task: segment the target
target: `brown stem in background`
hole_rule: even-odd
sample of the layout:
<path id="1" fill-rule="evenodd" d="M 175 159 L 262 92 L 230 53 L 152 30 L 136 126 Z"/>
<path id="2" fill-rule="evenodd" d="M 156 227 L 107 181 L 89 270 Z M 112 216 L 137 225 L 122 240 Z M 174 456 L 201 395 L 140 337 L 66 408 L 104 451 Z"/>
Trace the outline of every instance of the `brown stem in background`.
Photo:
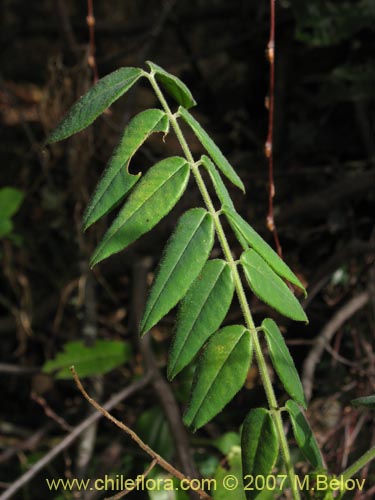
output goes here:
<path id="1" fill-rule="evenodd" d="M 267 48 L 267 56 L 270 66 L 269 89 L 269 96 L 266 102 L 269 112 L 268 132 L 265 147 L 265 155 L 268 160 L 269 170 L 269 205 L 267 219 L 267 227 L 273 234 L 277 251 L 280 257 L 282 257 L 282 250 L 279 239 L 277 230 L 274 219 L 274 212 L 273 199 L 275 195 L 273 153 L 273 134 L 274 112 L 274 98 L 275 76 L 275 0 L 270 0 L 270 33 Z"/>
<path id="2" fill-rule="evenodd" d="M 57 444 L 39 460 L 35 463 L 0 495 L 0 500 L 9 500 L 23 487 L 44 468 L 52 462 L 52 460 L 68 447 L 89 427 L 104 415 L 96 412 L 89 415 Z M 138 380 L 111 397 L 103 406 L 103 407 L 109 411 L 113 409 L 118 404 L 135 393 L 143 389 L 150 381 L 152 374 L 148 373 L 143 378 Z"/>
<path id="3" fill-rule="evenodd" d="M 72 59 L 75 60 L 79 51 L 79 46 L 75 37 L 68 13 L 66 4 L 65 0 L 56 0 L 55 3 L 57 16 L 59 21 L 58 26 L 62 38 L 65 43 L 68 52 Z"/>
<path id="4" fill-rule="evenodd" d="M 173 440 L 176 448 L 176 452 L 182 471 L 187 475 L 191 477 L 198 477 L 198 472 L 194 465 L 192 458 L 188 436 L 185 428 L 183 424 L 179 408 L 170 385 L 165 379 L 160 371 L 151 346 L 151 336 L 148 334 L 139 339 L 140 349 L 146 370 L 152 373 L 151 383 L 166 417 Z M 152 261 L 149 257 L 135 259 L 133 270 L 132 312 L 134 316 L 133 321 L 137 336 L 139 338 L 139 326 L 147 299 L 147 274 L 150 270 Z"/>
<path id="5" fill-rule="evenodd" d="M 142 478 L 146 478 L 148 475 L 153 469 L 157 464 L 157 460 L 155 458 L 151 463 L 146 469 L 141 476 L 139 476 L 135 483 L 134 487 L 130 489 L 126 489 L 115 495 L 110 497 L 106 497 L 105 500 L 118 500 L 122 498 L 131 492 L 131 491 L 136 490 L 142 479 Z"/>
<path id="6" fill-rule="evenodd" d="M 164 459 L 152 449 L 130 428 L 122 422 L 117 419 L 91 397 L 89 395 L 85 390 L 73 366 L 70 369 L 73 375 L 77 387 L 86 400 L 99 412 L 106 418 L 113 423 L 123 431 L 130 436 L 133 441 L 152 458 L 156 461 L 158 465 L 173 476 L 180 480 L 190 484 L 191 480 L 190 478 L 182 473 L 171 464 Z M 208 500 L 213 500 L 204 490 L 192 488 L 201 498 Z"/>
<path id="7" fill-rule="evenodd" d="M 89 47 L 88 64 L 93 72 L 94 80 L 95 84 L 99 79 L 96 61 L 95 56 L 96 47 L 95 46 L 95 20 L 94 13 L 93 0 L 87 0 L 87 8 L 88 14 L 86 18 L 87 23 L 89 30 Z"/>
<path id="8" fill-rule="evenodd" d="M 46 416 L 54 421 L 64 430 L 68 432 L 72 432 L 72 427 L 50 407 L 45 399 L 41 396 L 34 392 L 32 392 L 30 398 L 42 407 Z"/>
<path id="9" fill-rule="evenodd" d="M 315 344 L 306 358 L 303 365 L 302 376 L 302 382 L 304 389 L 306 400 L 308 403 L 312 396 L 315 370 L 316 366 L 320 360 L 325 348 L 340 327 L 358 311 L 368 303 L 369 299 L 369 293 L 366 291 L 355 296 L 342 306 L 333 316 L 324 327 L 314 341 Z"/>

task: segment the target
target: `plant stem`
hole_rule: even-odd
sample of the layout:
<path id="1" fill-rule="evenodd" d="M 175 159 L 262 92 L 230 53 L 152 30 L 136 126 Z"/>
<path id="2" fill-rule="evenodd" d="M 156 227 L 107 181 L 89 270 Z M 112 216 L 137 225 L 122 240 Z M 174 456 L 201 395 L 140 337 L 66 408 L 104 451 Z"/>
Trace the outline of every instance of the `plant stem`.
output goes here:
<path id="1" fill-rule="evenodd" d="M 342 474 L 338 475 L 338 478 L 343 477 L 343 484 L 346 485 L 346 481 L 358 472 L 369 462 L 375 458 L 375 447 L 372 447 L 343 472 Z M 346 489 L 344 486 L 344 489 L 339 491 L 340 493 L 336 500 L 341 500 L 345 494 Z"/>
<path id="2" fill-rule="evenodd" d="M 343 473 L 339 475 L 342 476 L 345 482 L 348 478 L 349 479 L 361 469 L 369 462 L 373 459 L 375 458 L 375 447 L 372 447 L 343 472 Z"/>
<path id="3" fill-rule="evenodd" d="M 294 500 L 300 500 L 300 495 L 296 483 L 294 469 L 292 464 L 287 440 L 284 432 L 282 419 L 265 361 L 261 347 L 257 330 L 255 326 L 236 263 L 233 257 L 223 228 L 218 214 L 214 206 L 209 193 L 181 129 L 179 125 L 176 117 L 172 112 L 159 86 L 154 77 L 153 72 L 144 74 L 149 80 L 162 106 L 168 117 L 183 151 L 190 166 L 206 206 L 213 219 L 217 235 L 227 262 L 231 269 L 236 291 L 239 301 L 246 323 L 247 327 L 252 334 L 255 352 L 259 369 L 270 409 L 275 423 Z"/>

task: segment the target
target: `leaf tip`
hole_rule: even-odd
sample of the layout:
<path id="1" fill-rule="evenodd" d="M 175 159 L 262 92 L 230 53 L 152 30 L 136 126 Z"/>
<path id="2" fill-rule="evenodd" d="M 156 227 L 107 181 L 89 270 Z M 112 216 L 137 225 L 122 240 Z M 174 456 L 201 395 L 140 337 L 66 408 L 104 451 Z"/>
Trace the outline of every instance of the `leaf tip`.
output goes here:
<path id="1" fill-rule="evenodd" d="M 195 433 L 198 427 L 195 423 L 195 419 L 190 416 L 189 414 L 189 410 L 187 410 L 183 417 L 183 421 L 184 425 L 190 429 L 193 433 Z"/>
<path id="2" fill-rule="evenodd" d="M 82 228 L 83 232 L 85 232 L 91 227 L 92 223 L 90 220 L 90 218 L 83 216 L 82 223 Z"/>
<path id="3" fill-rule="evenodd" d="M 149 325 L 149 320 L 148 322 L 149 317 L 146 313 L 146 311 L 144 311 L 142 318 L 139 324 L 139 333 L 140 337 L 142 337 L 150 330 L 153 325 Z"/>
<path id="4" fill-rule="evenodd" d="M 174 370 L 170 363 L 168 363 L 167 368 L 167 377 L 168 381 L 172 381 L 175 378 L 176 374 L 175 375 Z"/>
<path id="5" fill-rule="evenodd" d="M 189 108 L 194 107 L 197 105 L 197 102 L 193 96 L 191 96 L 191 102 Z"/>
<path id="6" fill-rule="evenodd" d="M 149 331 L 144 328 L 141 327 L 143 326 L 140 326 L 139 331 L 139 335 L 140 337 L 144 337 L 144 335 L 148 332 L 146 331 Z"/>
<path id="7" fill-rule="evenodd" d="M 98 256 L 97 251 L 91 258 L 89 262 L 90 269 L 92 269 L 103 259 Z"/>
<path id="8" fill-rule="evenodd" d="M 43 144 L 43 148 L 44 147 L 48 145 L 52 144 L 56 142 L 58 142 L 58 138 L 57 140 L 54 136 L 55 135 L 53 131 L 46 139 Z"/>

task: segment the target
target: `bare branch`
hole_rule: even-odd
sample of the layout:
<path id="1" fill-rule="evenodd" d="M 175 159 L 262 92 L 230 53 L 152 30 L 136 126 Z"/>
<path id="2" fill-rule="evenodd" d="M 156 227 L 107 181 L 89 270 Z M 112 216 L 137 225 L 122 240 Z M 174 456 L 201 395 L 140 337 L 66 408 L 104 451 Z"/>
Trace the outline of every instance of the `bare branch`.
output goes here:
<path id="1" fill-rule="evenodd" d="M 275 77 L 275 0 L 270 0 L 270 34 L 266 52 L 270 67 L 269 86 L 269 96 L 266 100 L 266 105 L 269 111 L 268 132 L 265 147 L 265 155 L 268 160 L 269 170 L 269 203 L 267 219 L 267 227 L 273 233 L 277 251 L 280 257 L 282 257 L 282 250 L 279 239 L 277 230 L 274 219 L 274 214 L 273 199 L 275 195 L 273 151 L 273 136 L 274 114 L 274 99 Z"/>
<path id="2" fill-rule="evenodd" d="M 32 392 L 30 398 L 42 407 L 47 417 L 50 418 L 58 424 L 64 431 L 71 432 L 72 428 L 63 418 L 56 414 L 56 412 L 50 407 L 45 399 L 41 396 L 35 392 Z"/>
<path id="3" fill-rule="evenodd" d="M 97 65 L 95 57 L 96 48 L 95 45 L 95 24 L 96 22 L 94 14 L 93 0 L 87 0 L 87 9 L 88 11 L 86 20 L 89 30 L 89 49 L 88 64 L 93 72 L 94 79 L 94 83 L 98 81 L 99 78 L 98 73 Z"/>
<path id="4" fill-rule="evenodd" d="M 319 361 L 326 346 L 340 327 L 352 316 L 359 310 L 366 305 L 369 300 L 369 296 L 368 292 L 363 292 L 353 298 L 339 309 L 321 331 L 315 340 L 315 345 L 311 350 L 304 363 L 303 369 L 302 382 L 304 387 L 305 395 L 307 402 L 311 399 L 314 380 L 314 375 L 316 366 Z"/>
<path id="5" fill-rule="evenodd" d="M 74 379 L 79 390 L 86 400 L 99 412 L 106 418 L 131 437 L 132 440 L 144 451 L 151 457 L 157 461 L 157 464 L 169 473 L 178 479 L 190 483 L 190 478 L 185 475 L 164 459 L 152 449 L 130 428 L 125 424 L 117 419 L 112 415 L 103 407 L 92 398 L 89 395 L 84 388 L 73 366 L 71 369 Z M 202 498 L 208 500 L 212 500 L 208 494 L 202 490 L 193 490 Z"/>
<path id="6" fill-rule="evenodd" d="M 157 459 L 154 459 L 141 476 L 139 476 L 135 483 L 134 487 L 130 489 L 126 489 L 111 497 L 108 497 L 104 500 L 118 500 L 122 498 L 132 491 L 137 488 L 142 479 L 143 478 L 148 477 L 146 476 L 150 473 L 157 463 Z"/>
<path id="7" fill-rule="evenodd" d="M 77 426 L 58 444 L 21 476 L 0 496 L 0 500 L 7 500 L 11 498 L 25 485 L 45 467 L 57 456 L 68 447 L 89 427 L 103 416 L 101 412 L 91 414 Z M 119 403 L 145 387 L 150 382 L 151 374 L 147 374 L 141 379 L 133 383 L 116 394 L 107 401 L 103 407 L 106 410 L 111 410 Z"/>

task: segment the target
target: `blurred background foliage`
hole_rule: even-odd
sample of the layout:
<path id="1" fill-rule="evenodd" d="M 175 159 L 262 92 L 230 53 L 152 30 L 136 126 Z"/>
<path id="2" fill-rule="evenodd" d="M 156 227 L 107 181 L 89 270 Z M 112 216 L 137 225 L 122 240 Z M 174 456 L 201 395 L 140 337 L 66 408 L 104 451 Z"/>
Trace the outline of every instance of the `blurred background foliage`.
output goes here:
<path id="1" fill-rule="evenodd" d="M 65 345 L 100 346 L 97 342 L 124 342 L 131 358 L 127 354 L 85 381 L 93 395 L 103 401 L 144 373 L 145 350 L 137 345 L 137 321 L 144 291 L 177 217 L 185 208 L 201 204 L 193 184 L 172 215 L 127 251 L 100 265 L 93 273 L 88 269 L 88 258 L 106 228 L 102 222 L 83 236 L 81 228 L 82 212 L 126 122 L 134 114 L 157 103 L 150 89 L 143 83 L 118 102 L 88 130 L 64 142 L 45 148 L 43 141 L 72 103 L 93 84 L 93 72 L 87 61 L 90 53 L 86 3 L 69 0 L 3 0 L 0 6 L 0 125 L 1 129 L 0 214 L 0 332 L 1 344 L 0 385 L 2 397 L 0 432 L 0 488 L 5 488 L 53 446 L 64 434 L 90 412 L 70 380 L 58 380 L 41 367 L 58 366 Z M 375 440 L 372 415 L 349 405 L 351 399 L 375 392 L 374 320 L 375 316 L 374 217 L 375 111 L 375 0 L 327 1 L 280 0 L 277 4 L 275 154 L 275 215 L 285 259 L 307 286 L 310 296 L 305 305 L 311 323 L 307 328 L 280 321 L 298 366 L 303 373 L 315 340 L 341 312 L 348 321 L 337 324 L 330 342 L 316 360 L 309 417 L 322 445 L 330 471 L 337 472 Z M 248 194 L 232 193 L 240 212 L 271 242 L 266 228 L 268 171 L 263 151 L 267 128 L 268 63 L 265 58 L 269 27 L 268 2 L 209 0 L 94 0 L 96 60 L 100 77 L 121 66 L 141 66 L 149 58 L 185 80 L 199 104 L 194 113 L 218 142 L 245 182 Z M 86 434 L 23 489 L 17 498 L 59 498 L 46 492 L 43 477 L 101 476 L 105 473 L 132 475 L 142 472 L 146 459 L 136 447 L 107 422 L 102 422 L 97 433 Z M 211 477 L 229 468 L 237 452 L 239 426 L 249 408 L 265 402 L 255 366 L 249 372 L 246 385 L 225 411 L 196 435 L 188 435 L 196 466 L 204 476 Z M 168 458 L 176 460 L 176 448 L 158 392 L 150 386 L 117 407 L 117 413 L 145 439 Z M 130 172 L 144 171 L 162 157 L 179 153 L 177 141 L 154 136 L 133 159 Z M 161 375 L 164 371 L 173 321 L 171 314 L 152 333 L 153 357 Z M 174 397 L 183 410 L 193 375 L 188 369 L 172 384 Z M 272 313 L 254 298 L 250 299 L 257 321 Z M 360 294 L 365 298 L 353 313 L 345 316 L 348 304 Z M 227 321 L 240 321 L 241 311 L 234 302 Z M 365 469 L 369 489 L 374 483 L 374 468 Z M 74 498 L 99 498 L 98 493 L 76 493 Z M 195 155 L 202 151 L 193 135 L 189 138 Z M 275 377 L 281 402 L 286 399 Z M 50 415 L 51 408 L 68 426 Z M 139 275 L 139 262 L 148 272 Z M 2 203 L 11 192 L 14 201 Z M 66 491 L 60 498 L 72 498 Z M 215 246 L 213 256 L 221 251 Z"/>

